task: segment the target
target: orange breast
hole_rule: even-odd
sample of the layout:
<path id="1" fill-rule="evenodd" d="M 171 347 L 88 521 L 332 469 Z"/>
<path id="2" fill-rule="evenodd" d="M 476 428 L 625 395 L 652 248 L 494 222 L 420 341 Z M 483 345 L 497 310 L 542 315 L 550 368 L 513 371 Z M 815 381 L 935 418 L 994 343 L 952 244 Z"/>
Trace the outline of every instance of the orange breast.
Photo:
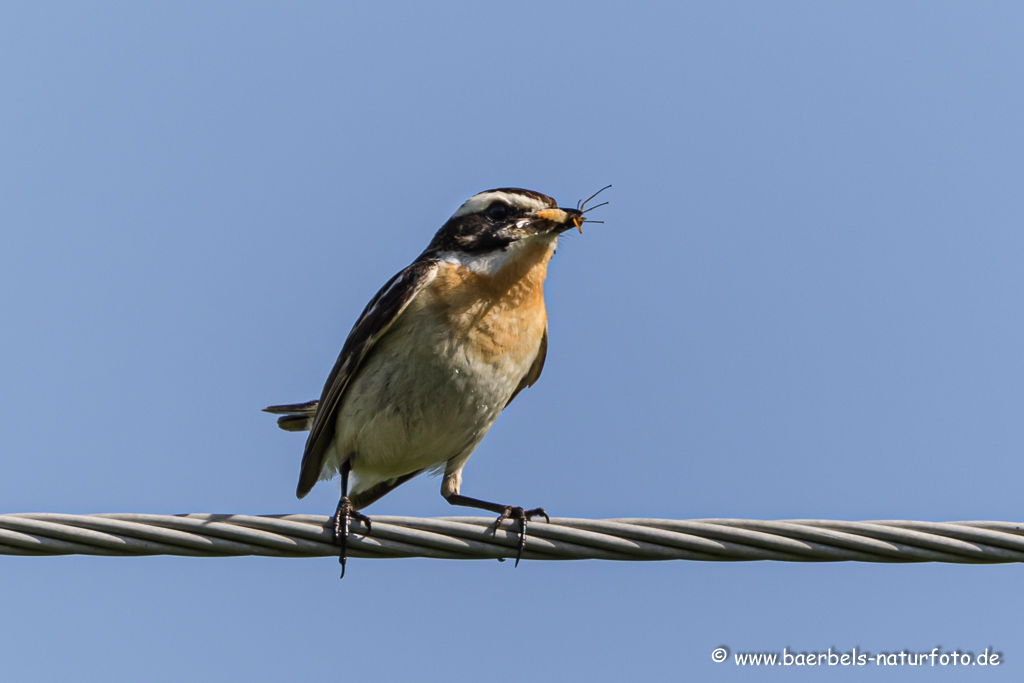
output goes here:
<path id="1" fill-rule="evenodd" d="M 436 308 L 460 343 L 485 363 L 492 363 L 501 359 L 515 363 L 531 362 L 546 328 L 546 313 L 543 296 L 543 285 L 547 267 L 554 250 L 552 243 L 523 245 L 497 272 L 486 274 L 475 272 L 464 266 L 443 262 L 430 288 Z"/>

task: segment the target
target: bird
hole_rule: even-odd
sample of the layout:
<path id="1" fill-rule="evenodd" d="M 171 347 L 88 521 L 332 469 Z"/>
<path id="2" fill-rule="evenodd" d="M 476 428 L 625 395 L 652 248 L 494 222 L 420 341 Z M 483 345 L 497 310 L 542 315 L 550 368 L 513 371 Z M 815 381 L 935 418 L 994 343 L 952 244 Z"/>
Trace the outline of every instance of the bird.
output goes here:
<path id="1" fill-rule="evenodd" d="M 345 575 L 350 520 L 358 520 L 372 534 L 372 522 L 361 510 L 424 471 L 442 474 L 441 494 L 449 504 L 498 513 L 494 531 L 508 518 L 518 523 L 517 567 L 525 546 L 527 522 L 538 516 L 550 521 L 545 509 L 493 503 L 461 494 L 462 471 L 468 459 L 500 414 L 522 391 L 538 382 L 545 362 L 549 335 L 542 287 L 560 235 L 589 221 L 585 216 L 587 204 L 610 185 L 573 208 L 562 208 L 548 195 L 520 188 L 499 188 L 480 192 L 464 202 L 436 233 L 426 248 L 412 263 L 388 280 L 366 306 L 349 333 L 318 400 L 263 408 L 266 412 L 279 415 L 278 426 L 287 431 L 308 431 L 295 495 L 301 500 L 318 481 L 341 476 L 341 496 L 333 517 L 334 541 L 340 548 L 341 578 Z"/>

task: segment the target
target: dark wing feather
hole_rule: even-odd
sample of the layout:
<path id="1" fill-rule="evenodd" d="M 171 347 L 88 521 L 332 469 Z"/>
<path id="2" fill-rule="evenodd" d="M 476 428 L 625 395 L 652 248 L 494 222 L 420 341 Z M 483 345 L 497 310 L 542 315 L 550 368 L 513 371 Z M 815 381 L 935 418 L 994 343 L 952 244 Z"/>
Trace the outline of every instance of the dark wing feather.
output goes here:
<path id="1" fill-rule="evenodd" d="M 297 490 L 297 497 L 303 498 L 319 479 L 324 454 L 330 445 L 334 435 L 338 411 L 347 388 L 376 342 L 382 337 L 423 287 L 433 279 L 437 271 L 437 260 L 429 257 L 421 257 L 390 279 L 370 301 L 348 335 L 340 354 L 325 384 L 304 451 Z"/>
<path id="2" fill-rule="evenodd" d="M 506 408 L 512 401 L 523 389 L 533 386 L 540 377 L 544 364 L 546 356 L 548 340 L 547 328 L 546 327 L 536 357 L 530 368 L 521 380 L 517 387 L 505 405 Z"/>

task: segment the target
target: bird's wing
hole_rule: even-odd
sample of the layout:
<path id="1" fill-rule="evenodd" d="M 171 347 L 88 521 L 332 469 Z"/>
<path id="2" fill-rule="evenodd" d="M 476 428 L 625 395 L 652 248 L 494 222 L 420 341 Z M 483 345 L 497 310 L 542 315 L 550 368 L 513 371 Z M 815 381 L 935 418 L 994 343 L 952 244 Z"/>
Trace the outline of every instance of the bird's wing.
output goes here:
<path id="1" fill-rule="evenodd" d="M 319 479 L 324 454 L 330 445 L 334 435 L 337 417 L 346 389 L 377 341 L 385 334 L 419 292 L 436 276 L 438 266 L 436 259 L 421 257 L 389 280 L 369 302 L 350 332 L 324 387 L 304 451 L 297 490 L 297 497 L 303 498 Z"/>
<path id="2" fill-rule="evenodd" d="M 520 381 L 515 390 L 505 405 L 506 408 L 512 401 L 523 389 L 533 386 L 540 377 L 544 364 L 546 356 L 548 340 L 548 334 L 546 326 L 541 340 L 537 355 L 530 368 Z"/>

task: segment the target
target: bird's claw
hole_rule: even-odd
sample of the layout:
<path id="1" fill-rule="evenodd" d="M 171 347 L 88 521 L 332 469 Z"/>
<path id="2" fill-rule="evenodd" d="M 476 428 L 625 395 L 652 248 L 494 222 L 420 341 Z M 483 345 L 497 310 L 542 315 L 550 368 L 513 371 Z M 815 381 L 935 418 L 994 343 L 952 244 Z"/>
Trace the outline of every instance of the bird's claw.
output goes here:
<path id="1" fill-rule="evenodd" d="M 347 496 L 343 496 L 340 500 L 333 519 L 333 537 L 334 543 L 340 546 L 339 561 L 342 569 L 340 578 L 344 577 L 346 568 L 349 526 L 350 519 L 355 519 L 365 525 L 367 534 L 371 533 L 371 522 L 370 518 L 356 510 Z"/>
<path id="2" fill-rule="evenodd" d="M 492 533 L 496 534 L 497 531 L 503 521 L 510 519 L 518 521 L 519 531 L 519 535 L 515 565 L 517 567 L 522 555 L 526 542 L 526 532 L 527 524 L 533 517 L 542 516 L 546 522 L 550 523 L 550 519 L 544 508 L 540 507 L 528 510 L 518 506 L 505 506 L 494 525 Z"/>

